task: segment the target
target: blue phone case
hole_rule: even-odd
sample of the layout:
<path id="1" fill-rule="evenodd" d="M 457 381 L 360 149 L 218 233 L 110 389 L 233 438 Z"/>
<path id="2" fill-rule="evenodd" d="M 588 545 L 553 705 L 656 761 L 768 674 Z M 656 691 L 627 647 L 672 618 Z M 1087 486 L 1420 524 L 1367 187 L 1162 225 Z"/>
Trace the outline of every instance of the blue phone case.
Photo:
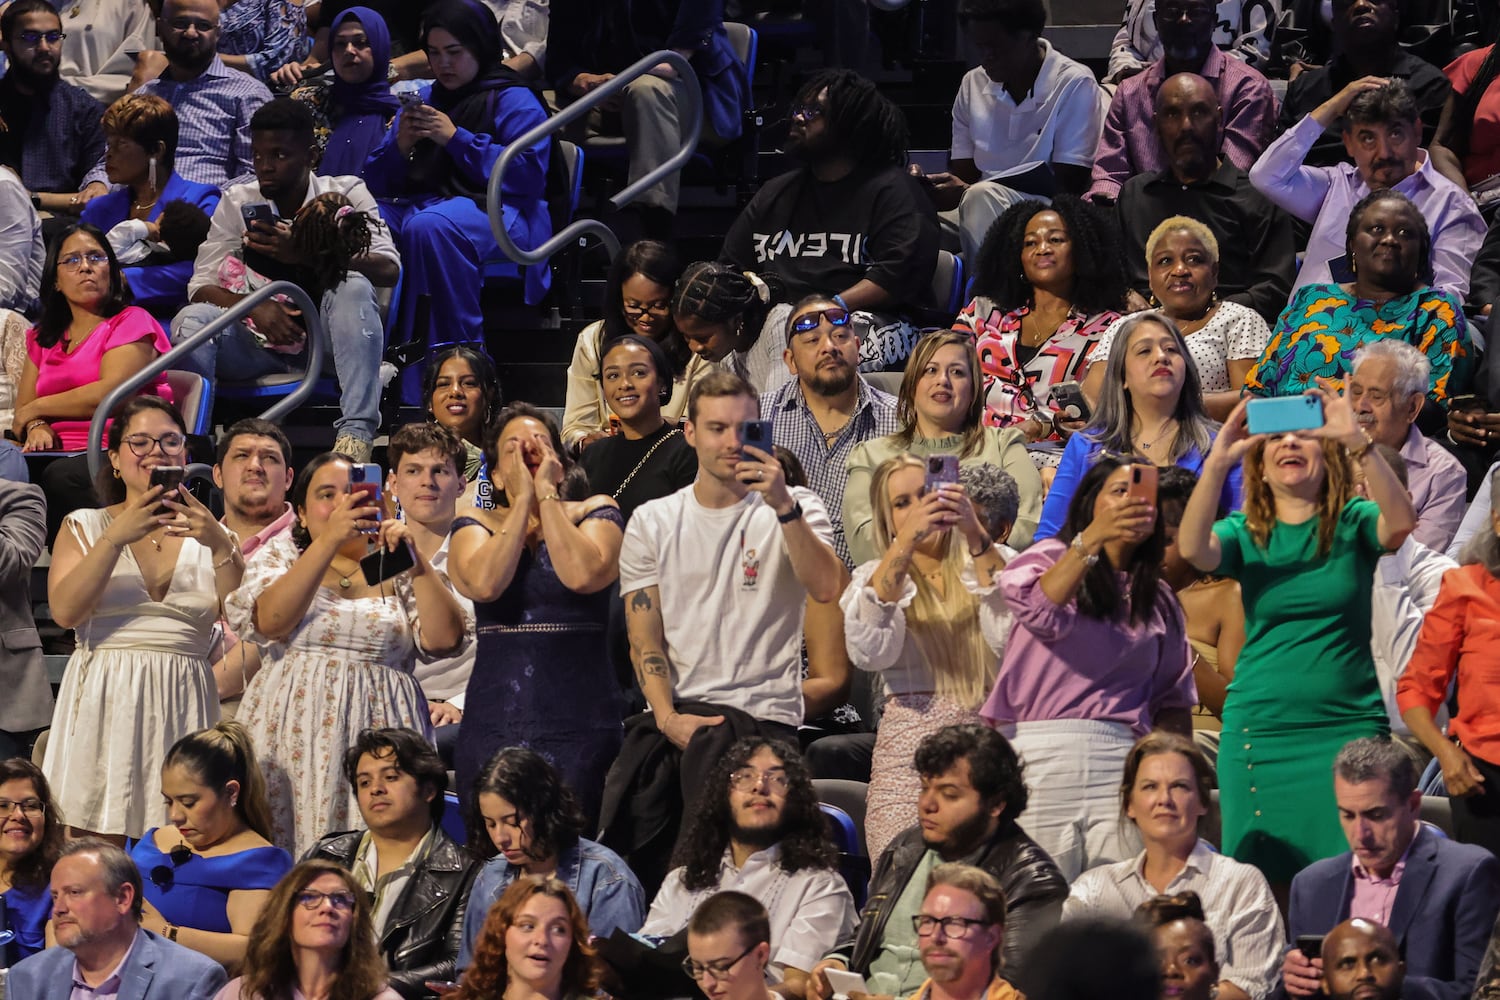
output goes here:
<path id="1" fill-rule="evenodd" d="M 1311 395 L 1297 395 L 1280 397 L 1252 399 L 1247 406 L 1246 412 L 1248 429 L 1251 434 L 1280 434 L 1294 431 L 1316 429 L 1324 425 L 1321 399 Z"/>

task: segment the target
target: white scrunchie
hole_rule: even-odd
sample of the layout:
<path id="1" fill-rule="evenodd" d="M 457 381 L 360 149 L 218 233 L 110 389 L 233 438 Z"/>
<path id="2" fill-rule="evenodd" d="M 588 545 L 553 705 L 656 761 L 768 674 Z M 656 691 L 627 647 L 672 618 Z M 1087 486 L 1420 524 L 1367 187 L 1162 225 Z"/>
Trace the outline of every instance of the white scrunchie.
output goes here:
<path id="1" fill-rule="evenodd" d="M 744 271 L 743 274 L 756 290 L 757 296 L 762 304 L 769 304 L 771 297 L 771 291 L 768 285 L 759 275 L 752 271 Z"/>

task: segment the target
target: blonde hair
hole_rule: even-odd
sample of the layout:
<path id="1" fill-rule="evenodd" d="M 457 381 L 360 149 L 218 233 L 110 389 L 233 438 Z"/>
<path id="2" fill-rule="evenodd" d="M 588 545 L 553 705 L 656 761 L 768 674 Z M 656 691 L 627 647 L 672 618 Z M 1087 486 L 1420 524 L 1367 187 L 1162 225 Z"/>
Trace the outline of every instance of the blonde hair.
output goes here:
<path id="1" fill-rule="evenodd" d="M 1177 215 L 1169 217 L 1156 226 L 1149 234 L 1145 243 L 1146 261 L 1148 269 L 1160 243 L 1171 232 L 1184 231 L 1199 240 L 1207 251 L 1212 263 L 1218 265 L 1220 258 L 1220 250 L 1218 240 L 1210 228 L 1199 220 L 1188 216 Z"/>
<path id="2" fill-rule="evenodd" d="M 1326 438 L 1320 442 L 1325 466 L 1325 478 L 1319 489 L 1318 558 L 1326 557 L 1330 550 L 1334 534 L 1343 509 L 1354 495 L 1354 468 L 1346 450 L 1340 443 Z M 1255 443 L 1245 456 L 1243 466 L 1244 497 L 1243 508 L 1247 528 L 1259 548 L 1268 548 L 1270 534 L 1276 520 L 1275 499 L 1265 475 L 1264 455 L 1266 442 Z"/>
<path id="3" fill-rule="evenodd" d="M 969 560 L 964 540 L 959 533 L 950 529 L 945 553 L 941 563 L 941 594 L 919 573 L 910 573 L 917 595 L 905 611 L 906 629 L 933 681 L 935 694 L 969 709 L 978 709 L 987 697 L 998 672 L 998 658 L 986 641 L 979 623 L 979 601 L 962 583 L 961 574 Z M 922 459 L 904 451 L 882 462 L 872 475 L 871 492 L 875 539 L 881 551 L 889 548 L 894 537 L 888 486 L 891 475 L 903 468 L 926 469 Z"/>

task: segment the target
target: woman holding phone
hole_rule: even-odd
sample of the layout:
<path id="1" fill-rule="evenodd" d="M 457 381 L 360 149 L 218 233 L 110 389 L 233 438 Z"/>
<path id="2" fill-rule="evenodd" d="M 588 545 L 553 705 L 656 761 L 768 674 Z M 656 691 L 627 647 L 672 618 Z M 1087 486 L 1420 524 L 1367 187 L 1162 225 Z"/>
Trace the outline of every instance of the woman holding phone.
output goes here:
<path id="1" fill-rule="evenodd" d="M 77 644 L 64 675 L 43 768 L 74 836 L 99 835 L 120 843 L 159 825 L 164 814 L 158 793 L 144 777 L 159 774 L 168 750 L 184 734 L 215 724 L 219 716 L 217 692 L 209 662 L 212 630 L 222 601 L 240 584 L 244 563 L 237 540 L 189 493 L 152 485 L 153 473 L 165 467 L 180 467 L 187 457 L 185 426 L 174 406 L 156 397 L 139 395 L 117 409 L 107 436 L 108 462 L 101 470 L 95 487 L 105 507 L 75 510 L 66 517 L 54 545 L 48 583 L 48 602 L 55 623 L 77 631 Z"/>
<path id="2" fill-rule="evenodd" d="M 269 541 L 257 555 L 241 586 L 226 600 L 226 618 L 237 636 L 268 647 L 267 664 L 248 684 L 238 717 L 249 731 L 266 777 L 274 843 L 300 857 L 326 832 L 353 829 L 360 818 L 351 788 L 339 766 L 314 766 L 312 762 L 338 762 L 365 728 L 405 727 L 431 736 L 430 709 L 412 672 L 416 655 L 438 658 L 455 654 L 466 640 L 462 610 L 447 586 L 409 539 L 410 528 L 399 519 L 381 520 L 378 494 L 354 488 L 351 462 L 339 453 L 321 453 L 297 473 L 290 498 L 297 519 L 291 531 Z M 368 576 L 361 563 L 372 543 L 398 566 L 407 561 L 397 551 L 409 552 L 411 568 L 385 578 Z"/>
<path id="3" fill-rule="evenodd" d="M 1309 862 L 1347 850 L 1328 777 L 1333 755 L 1350 739 L 1387 734 L 1389 725 L 1371 652 L 1371 595 L 1378 558 L 1400 546 L 1417 521 L 1409 496 L 1329 379 L 1308 392 L 1322 404 L 1322 427 L 1273 435 L 1249 433 L 1246 412 L 1259 401 L 1245 399 L 1235 408 L 1216 439 L 1183 515 L 1176 544 L 1182 557 L 1201 572 L 1238 579 L 1243 592 L 1247 636 L 1223 707 L 1223 739 L 1219 759 L 1224 852 L 1261 869 L 1273 885 L 1285 885 Z M 1231 470 L 1244 461 L 1244 508 L 1215 523 L 1220 493 Z M 1363 475 L 1370 500 L 1354 496 L 1355 468 Z"/>
<path id="4" fill-rule="evenodd" d="M 885 550 L 882 558 L 858 566 L 840 601 L 848 656 L 859 669 L 880 672 L 887 695 L 873 757 L 865 825 L 869 857 L 878 858 L 893 837 L 911 824 L 921 782 L 911 760 L 920 741 L 943 726 L 981 722 L 978 710 L 991 687 L 1012 621 L 997 582 L 1005 561 L 999 547 L 985 530 L 965 490 L 957 481 L 957 460 L 952 456 L 917 457 L 903 452 L 881 463 L 871 482 L 871 504 L 876 513 L 876 542 Z"/>

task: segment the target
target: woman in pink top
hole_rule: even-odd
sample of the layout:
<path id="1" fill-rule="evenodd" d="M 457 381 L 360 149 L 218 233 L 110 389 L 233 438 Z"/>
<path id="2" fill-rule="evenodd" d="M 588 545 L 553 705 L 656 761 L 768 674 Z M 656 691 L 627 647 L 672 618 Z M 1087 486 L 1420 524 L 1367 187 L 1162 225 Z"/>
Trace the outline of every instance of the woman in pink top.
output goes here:
<path id="1" fill-rule="evenodd" d="M 1135 740 L 1155 727 L 1191 735 L 1190 710 L 1197 702 L 1182 610 L 1168 584 L 1160 578 L 1166 532 L 1154 502 L 1129 493 L 1133 463 L 1106 454 L 1083 476 L 1058 537 L 1034 544 L 1001 572 L 1001 591 L 1017 623 L 1006 645 L 996 685 L 980 714 L 1007 735 L 1026 764 L 1031 796 L 1026 819 L 1027 833 L 1050 853 L 1069 882 L 1094 865 L 1122 860 L 1138 851 L 1119 816 L 1118 785 L 1126 756 Z"/>
<path id="2" fill-rule="evenodd" d="M 36 326 L 26 334 L 26 358 L 18 393 L 12 430 L 25 451 L 81 450 L 86 447 L 89 423 L 97 407 L 112 390 L 171 347 L 157 320 L 143 309 L 130 305 L 132 298 L 105 235 L 94 226 L 80 223 L 65 228 L 50 246 L 42 277 L 42 314 Z M 160 376 L 144 391 L 171 399 L 165 376 Z"/>

